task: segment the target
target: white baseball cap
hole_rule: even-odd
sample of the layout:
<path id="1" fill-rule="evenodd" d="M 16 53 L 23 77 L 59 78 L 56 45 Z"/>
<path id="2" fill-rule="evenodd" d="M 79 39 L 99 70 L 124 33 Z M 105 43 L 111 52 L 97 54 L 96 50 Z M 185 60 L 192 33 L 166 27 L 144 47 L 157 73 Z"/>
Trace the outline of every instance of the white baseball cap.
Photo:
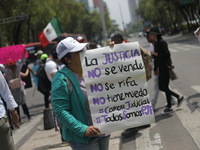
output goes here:
<path id="1" fill-rule="evenodd" d="M 59 59 L 63 58 L 67 53 L 72 52 L 76 52 L 80 51 L 84 49 L 88 43 L 79 43 L 78 41 L 71 37 L 68 37 L 64 39 L 59 42 L 56 48 L 56 52 L 58 56 Z"/>
<path id="2" fill-rule="evenodd" d="M 37 53 L 34 54 L 35 56 L 40 55 L 44 54 L 43 53 L 43 51 L 42 50 L 38 50 Z"/>

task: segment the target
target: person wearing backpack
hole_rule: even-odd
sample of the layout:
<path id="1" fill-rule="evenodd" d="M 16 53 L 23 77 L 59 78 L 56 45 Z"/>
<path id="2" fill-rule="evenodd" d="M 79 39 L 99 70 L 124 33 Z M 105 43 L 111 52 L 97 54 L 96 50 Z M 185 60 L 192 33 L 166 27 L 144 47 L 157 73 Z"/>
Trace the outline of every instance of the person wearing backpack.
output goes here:
<path id="1" fill-rule="evenodd" d="M 48 55 L 46 54 L 42 54 L 40 58 L 42 62 L 42 63 L 39 67 L 37 71 L 38 83 L 38 91 L 40 91 L 44 96 L 44 98 L 45 108 L 49 108 L 49 99 L 51 88 L 51 82 L 48 78 L 45 70 L 46 60 L 48 57 Z"/>
<path id="2" fill-rule="evenodd" d="M 56 47 L 57 45 L 55 44 L 51 52 L 51 54 L 46 60 L 45 69 L 47 76 L 50 81 L 52 81 L 53 78 L 55 73 L 59 70 L 65 65 L 63 63 L 62 65 L 59 59 L 58 59 L 56 51 Z"/>
<path id="3" fill-rule="evenodd" d="M 55 73 L 63 67 L 64 67 L 64 64 L 61 63 L 60 59 L 58 59 L 56 51 L 57 44 L 56 43 L 53 47 L 52 52 L 51 50 L 51 54 L 46 60 L 45 69 L 47 76 L 50 81 L 52 81 L 53 77 L 54 77 Z M 66 142 L 62 137 L 62 131 L 61 133 L 62 128 L 62 124 L 55 116 L 54 114 L 55 127 L 55 131 L 60 131 L 61 135 L 61 137 L 62 143 L 66 143 Z"/>
<path id="4" fill-rule="evenodd" d="M 54 49 L 53 49 L 50 56 L 49 56 L 46 54 L 42 54 L 40 58 L 42 61 L 42 63 L 39 68 L 37 73 L 38 81 L 38 90 L 44 95 L 45 107 L 45 108 L 49 108 L 49 102 L 50 104 L 49 98 L 51 94 L 51 82 L 55 73 L 59 70 L 60 66 L 56 63 L 60 61 L 59 60 L 56 53 Z M 56 45 L 55 46 L 56 48 Z"/>

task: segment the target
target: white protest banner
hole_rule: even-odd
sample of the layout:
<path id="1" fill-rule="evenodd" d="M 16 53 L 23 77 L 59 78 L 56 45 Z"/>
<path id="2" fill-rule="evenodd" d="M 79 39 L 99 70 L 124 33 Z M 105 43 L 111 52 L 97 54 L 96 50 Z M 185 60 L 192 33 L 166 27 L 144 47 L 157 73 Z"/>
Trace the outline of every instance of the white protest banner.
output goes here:
<path id="1" fill-rule="evenodd" d="M 147 90 L 147 86 L 146 77 L 144 66 L 141 55 L 139 45 L 136 41 L 135 43 L 130 43 L 116 44 L 113 48 L 107 47 L 92 50 L 88 50 L 80 54 L 81 60 L 88 97 L 91 113 L 93 125 L 99 127 L 102 132 L 105 133 L 139 126 L 152 123 L 155 121 L 152 106 L 149 99 L 149 95 Z"/>

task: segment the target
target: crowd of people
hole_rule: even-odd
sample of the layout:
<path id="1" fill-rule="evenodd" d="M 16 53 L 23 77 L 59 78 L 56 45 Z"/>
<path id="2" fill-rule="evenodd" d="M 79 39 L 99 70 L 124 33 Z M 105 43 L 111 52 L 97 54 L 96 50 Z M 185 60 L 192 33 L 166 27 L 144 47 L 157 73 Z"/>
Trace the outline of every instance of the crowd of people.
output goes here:
<path id="1" fill-rule="evenodd" d="M 95 42 L 85 43 L 83 37 L 78 36 L 76 40 L 71 37 L 63 38 L 54 45 L 49 56 L 41 50 L 34 54 L 37 58 L 33 65 L 38 65 L 37 72 L 28 66 L 25 72 L 21 71 L 25 60 L 24 56 L 26 51 L 26 48 L 21 60 L 17 61 L 13 61 L 12 59 L 8 59 L 6 64 L 1 65 L 0 80 L 0 93 L 1 97 L 0 104 L 0 125 L 6 124 L 6 126 L 9 126 L 7 116 L 11 115 L 12 120 L 10 124 L 11 126 L 13 122 L 18 129 L 21 121 L 20 116 L 20 111 L 19 106 L 22 106 L 23 111 L 29 121 L 30 121 L 31 117 L 26 101 L 26 96 L 24 87 L 26 83 L 22 82 L 21 78 L 26 76 L 31 72 L 33 76 L 38 78 L 37 86 L 39 91 L 44 95 L 44 108 L 46 109 L 53 108 L 53 112 L 55 113 L 55 120 L 58 122 L 59 130 L 56 123 L 57 131 L 61 130 L 62 141 L 67 141 L 73 150 L 83 149 L 92 150 L 108 150 L 110 133 L 102 133 L 99 128 L 93 126 L 91 116 L 85 82 L 83 76 L 83 72 L 80 60 L 79 53 L 85 50 L 98 48 L 101 46 Z M 176 93 L 171 89 L 169 83 L 170 83 L 169 68 L 173 65 L 167 42 L 163 39 L 161 33 L 157 27 L 152 27 L 146 34 L 147 40 L 150 44 L 150 52 L 153 63 L 152 75 L 154 79 L 154 93 L 151 100 L 153 110 L 156 111 L 156 107 L 159 91 L 163 91 L 166 96 L 166 106 L 162 113 L 166 115 L 173 112 L 172 105 L 176 103 L 178 108 L 186 98 Z M 3 144 L 4 149 L 14 149 L 14 145 L 12 137 L 7 135 L 13 131 L 9 130 L 5 135 L 1 134 L 0 137 L 0 143 Z M 126 42 L 121 34 L 115 33 L 111 35 L 110 47 L 112 46 Z M 121 133 L 124 136 L 135 134 L 138 130 L 138 128 L 130 128 Z M 44 75 L 46 73 L 46 79 L 39 80 L 39 75 L 43 70 Z M 199 39 L 200 35 L 200 27 L 195 32 L 195 34 Z M 148 53 L 144 51 L 141 47 L 141 53 Z M 9 113 L 6 113 L 6 109 L 8 109 Z M 46 81 L 43 86 L 41 84 Z M 13 81 L 15 84 L 11 85 Z M 149 127 L 149 125 L 143 127 Z M 4 130 L 1 127 L 0 130 Z"/>

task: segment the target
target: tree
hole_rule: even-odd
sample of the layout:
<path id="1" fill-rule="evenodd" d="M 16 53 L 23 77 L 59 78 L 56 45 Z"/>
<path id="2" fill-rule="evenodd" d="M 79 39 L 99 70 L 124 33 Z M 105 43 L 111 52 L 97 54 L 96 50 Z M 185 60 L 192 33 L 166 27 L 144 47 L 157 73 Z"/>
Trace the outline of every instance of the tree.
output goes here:
<path id="1" fill-rule="evenodd" d="M 101 22 L 100 14 L 95 11 L 91 13 L 87 13 L 86 16 L 85 14 L 82 20 L 82 23 L 83 33 L 85 33 L 89 41 L 94 40 L 99 40 L 99 39 L 101 35 L 99 35 L 101 32 L 102 31 Z"/>
<path id="2" fill-rule="evenodd" d="M 16 1 L 8 0 L 0 0 L 0 19 L 26 14 L 30 17 L 27 21 L 22 21 L 1 25 L 0 26 L 0 46 L 2 46 L 32 42 L 38 42 L 38 36 L 43 30 L 49 22 L 56 15 L 63 29 L 67 33 L 74 33 L 78 34 L 79 33 L 87 35 L 89 40 L 94 39 L 100 39 L 102 31 L 100 20 L 100 16 L 98 12 L 94 12 L 90 13 L 85 9 L 82 3 L 77 2 L 73 0 L 42 0 L 44 1 L 36 0 L 14 0 Z M 109 29 L 112 25 L 109 16 L 108 12 L 105 13 L 106 23 Z"/>
<path id="3" fill-rule="evenodd" d="M 184 22 L 186 22 L 188 31 L 191 32 L 193 28 L 192 26 L 195 24 L 195 26 L 198 26 L 197 18 L 200 16 L 197 14 L 197 10 L 199 10 L 199 5 L 200 5 L 198 0 L 147 0 L 149 1 L 144 0 L 140 0 L 139 7 L 137 11 L 138 15 L 140 15 L 144 22 L 150 22 L 153 24 L 151 25 L 163 26 L 166 28 L 173 29 L 172 32 L 177 32 L 184 24 Z"/>

